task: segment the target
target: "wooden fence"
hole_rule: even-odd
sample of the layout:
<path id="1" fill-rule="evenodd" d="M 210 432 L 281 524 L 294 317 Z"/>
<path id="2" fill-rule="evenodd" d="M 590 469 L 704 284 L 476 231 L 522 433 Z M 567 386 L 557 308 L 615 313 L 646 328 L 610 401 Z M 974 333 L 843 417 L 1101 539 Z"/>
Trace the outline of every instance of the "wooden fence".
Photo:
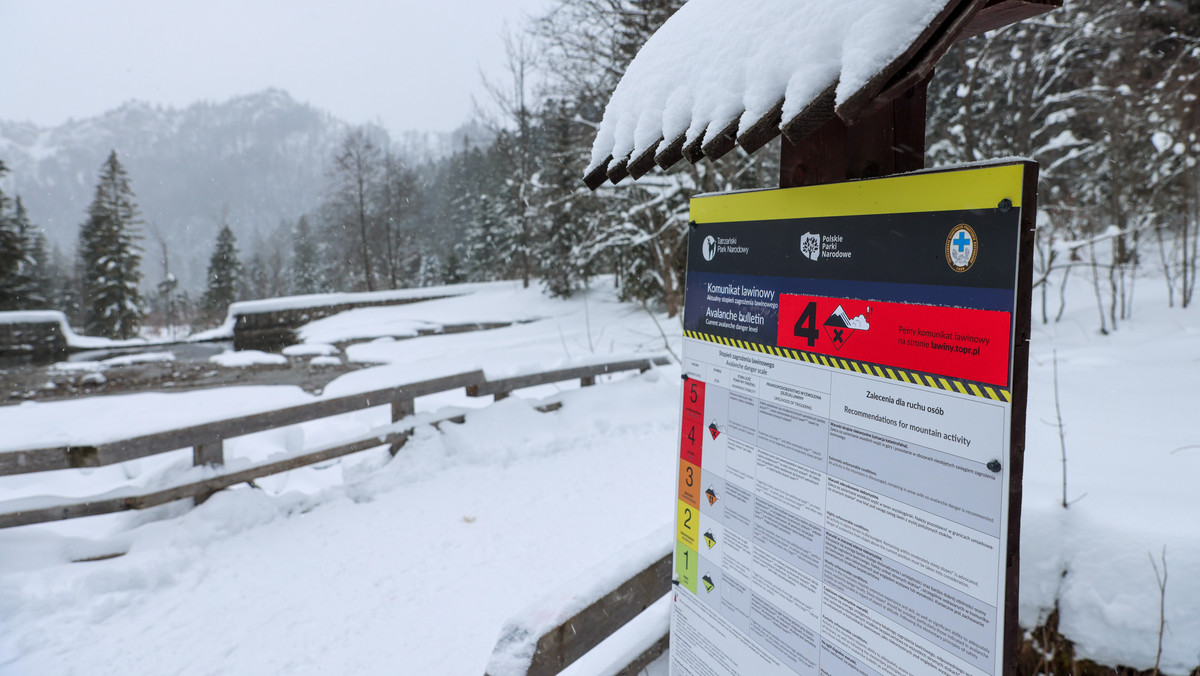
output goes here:
<path id="1" fill-rule="evenodd" d="M 326 399 L 307 404 L 92 445 L 78 445 L 0 452 L 0 476 L 66 469 L 105 466 L 191 447 L 195 466 L 212 466 L 212 474 L 200 479 L 149 492 L 140 492 L 136 489 L 120 489 L 88 499 L 60 499 L 32 498 L 0 502 L 0 528 L 12 527 L 123 511 L 144 509 L 191 497 L 201 502 L 216 491 L 258 478 L 389 444 L 393 454 L 407 440 L 417 419 L 401 422 L 414 413 L 414 398 L 464 387 L 470 396 L 492 396 L 497 400 L 520 388 L 579 379 L 583 386 L 593 385 L 598 375 L 634 370 L 644 371 L 669 362 L 669 358 L 661 355 L 553 370 L 489 381 L 479 370 L 353 395 Z M 224 443 L 226 439 L 390 404 L 392 424 L 372 430 L 358 437 L 284 457 L 224 470 Z M 433 423 L 441 421 L 431 418 L 422 422 Z"/>

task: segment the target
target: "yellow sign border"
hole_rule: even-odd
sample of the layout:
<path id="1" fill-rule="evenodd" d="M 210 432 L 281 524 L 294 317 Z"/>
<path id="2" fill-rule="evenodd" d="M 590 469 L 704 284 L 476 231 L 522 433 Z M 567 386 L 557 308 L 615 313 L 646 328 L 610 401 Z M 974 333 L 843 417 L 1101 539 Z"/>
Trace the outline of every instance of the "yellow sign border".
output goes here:
<path id="1" fill-rule="evenodd" d="M 744 222 L 804 218 L 870 215 L 980 209 L 994 209 L 1005 198 L 1015 207 L 1021 207 L 1025 161 L 1000 165 L 951 169 L 823 185 L 700 196 L 690 199 L 691 219 L 697 223 Z"/>

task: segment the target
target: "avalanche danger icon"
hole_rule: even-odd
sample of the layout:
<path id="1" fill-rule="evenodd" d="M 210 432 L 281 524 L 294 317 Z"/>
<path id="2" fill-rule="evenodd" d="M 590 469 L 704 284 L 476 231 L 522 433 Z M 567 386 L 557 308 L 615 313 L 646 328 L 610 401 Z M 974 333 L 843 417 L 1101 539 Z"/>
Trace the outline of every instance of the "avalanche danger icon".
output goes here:
<path id="1" fill-rule="evenodd" d="M 713 506 L 718 500 L 717 494 L 711 486 L 704 492 L 710 506 Z"/>
<path id="2" fill-rule="evenodd" d="M 836 309 L 824 323 L 825 331 L 838 351 L 857 331 L 866 331 L 870 329 L 871 306 L 867 306 L 865 313 L 859 314 L 853 318 L 850 317 L 840 303 Z"/>
<path id="3" fill-rule="evenodd" d="M 715 546 L 717 542 L 715 537 L 711 530 L 707 530 L 704 534 L 704 538 L 707 545 L 710 550 Z"/>
<path id="4" fill-rule="evenodd" d="M 707 426 L 713 440 L 717 439 L 718 436 L 723 432 L 723 428 L 719 426 L 715 419 Z"/>

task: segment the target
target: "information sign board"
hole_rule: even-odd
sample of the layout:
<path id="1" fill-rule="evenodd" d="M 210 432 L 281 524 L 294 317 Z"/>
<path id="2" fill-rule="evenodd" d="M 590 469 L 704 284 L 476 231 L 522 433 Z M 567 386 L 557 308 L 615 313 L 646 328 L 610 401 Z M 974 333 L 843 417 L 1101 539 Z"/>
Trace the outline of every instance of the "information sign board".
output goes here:
<path id="1" fill-rule="evenodd" d="M 1011 162 L 820 186 L 702 196 L 693 199 L 684 318 L 685 334 L 674 568 L 677 581 L 671 620 L 672 675 L 999 676 L 1009 667 L 1017 639 L 1016 600 L 1032 246 L 1038 168 L 1031 162 Z"/>

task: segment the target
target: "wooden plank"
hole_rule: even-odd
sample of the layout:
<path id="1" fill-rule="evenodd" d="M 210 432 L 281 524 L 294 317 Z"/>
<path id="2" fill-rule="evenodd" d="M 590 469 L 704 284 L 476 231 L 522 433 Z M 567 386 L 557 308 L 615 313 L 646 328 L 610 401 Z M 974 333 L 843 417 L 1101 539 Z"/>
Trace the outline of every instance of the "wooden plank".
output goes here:
<path id="1" fill-rule="evenodd" d="M 40 449 L 13 451 L 0 453 L 0 475 L 10 475 L 91 466 L 97 465 L 77 464 L 95 456 L 95 447 L 80 447 L 64 446 Z"/>
<path id="2" fill-rule="evenodd" d="M 411 433 L 411 429 L 381 435 L 366 437 L 340 446 L 253 466 L 249 468 L 144 494 L 125 495 L 0 514 L 0 528 L 6 528 L 132 510 L 140 510 L 188 498 L 205 497 L 220 490 L 261 477 L 313 464 L 387 444 L 402 444 Z"/>
<path id="3" fill-rule="evenodd" d="M 644 175 L 655 167 L 655 153 L 656 149 L 662 140 L 660 136 L 660 139 L 652 144 L 641 154 L 628 163 L 628 167 L 629 175 L 636 180 Z"/>
<path id="4" fill-rule="evenodd" d="M 695 164 L 703 159 L 704 155 L 702 146 L 705 133 L 701 133 L 694 139 L 683 146 L 682 153 L 683 157 L 691 164 Z"/>
<path id="5" fill-rule="evenodd" d="M 679 135 L 655 155 L 655 162 L 660 168 L 665 170 L 683 158 L 683 150 L 686 140 L 686 132 Z"/>
<path id="6" fill-rule="evenodd" d="M 768 143 L 780 134 L 782 122 L 782 111 L 785 99 L 781 98 L 767 113 L 754 123 L 743 133 L 737 139 L 737 143 L 748 153 L 753 153 Z"/>
<path id="7" fill-rule="evenodd" d="M 919 170 L 924 167 L 926 91 L 928 78 L 853 126 L 849 126 L 839 117 L 833 116 L 817 131 L 793 143 L 785 136 L 781 148 L 780 187 L 825 184 Z"/>
<path id="8" fill-rule="evenodd" d="M 714 161 L 725 155 L 736 147 L 737 139 L 737 132 L 739 124 L 739 119 L 735 118 L 723 128 L 707 143 L 702 146 L 702 150 L 705 156 Z"/>
<path id="9" fill-rule="evenodd" d="M 581 657 L 671 590 L 672 555 L 668 554 L 646 568 L 603 597 L 540 638 L 526 676 L 550 676 L 557 673 Z"/>
<path id="10" fill-rule="evenodd" d="M 397 400 L 455 389 L 483 381 L 483 372 L 477 370 L 401 386 L 319 401 L 242 417 L 211 422 L 97 445 L 0 452 L 0 475 L 17 474 L 54 469 L 104 466 L 178 449 L 199 446 L 211 442 L 387 404 Z"/>
<path id="11" fill-rule="evenodd" d="M 503 392 L 507 393 L 517 389 L 538 385 L 595 376 L 608 373 L 647 368 L 656 365 L 666 365 L 671 360 L 663 355 L 652 358 L 622 361 L 568 368 L 495 380 L 488 380 L 467 388 L 467 395 L 474 397 L 492 395 Z"/>
<path id="12" fill-rule="evenodd" d="M 669 646 L 669 641 L 670 635 L 669 632 L 657 640 L 651 647 L 644 651 L 639 655 L 614 676 L 639 676 L 648 665 L 665 653 Z"/>
<path id="13" fill-rule="evenodd" d="M 593 191 L 599 188 L 607 179 L 607 169 L 613 158 L 610 154 L 606 159 L 585 175 L 584 180 L 586 186 Z"/>
<path id="14" fill-rule="evenodd" d="M 977 36 L 985 32 L 998 29 L 1061 8 L 1063 4 L 1061 0 L 992 0 L 976 14 L 968 25 L 956 36 L 956 40 L 962 40 Z"/>
<path id="15" fill-rule="evenodd" d="M 781 125 L 781 131 L 785 138 L 794 144 L 798 143 L 810 134 L 818 129 L 835 116 L 835 107 L 837 81 L 835 81 L 795 116 Z"/>
<path id="16" fill-rule="evenodd" d="M 988 0 L 951 0 L 905 51 L 877 73 L 862 87 L 837 107 L 837 113 L 848 125 L 852 125 L 878 111 L 882 105 L 901 95 L 913 85 L 929 76 L 937 62 L 975 15 L 987 4 Z"/>
<path id="17" fill-rule="evenodd" d="M 610 163 L 607 174 L 608 180 L 614 184 L 617 184 L 629 175 L 628 166 L 629 157 L 625 157 Z"/>

